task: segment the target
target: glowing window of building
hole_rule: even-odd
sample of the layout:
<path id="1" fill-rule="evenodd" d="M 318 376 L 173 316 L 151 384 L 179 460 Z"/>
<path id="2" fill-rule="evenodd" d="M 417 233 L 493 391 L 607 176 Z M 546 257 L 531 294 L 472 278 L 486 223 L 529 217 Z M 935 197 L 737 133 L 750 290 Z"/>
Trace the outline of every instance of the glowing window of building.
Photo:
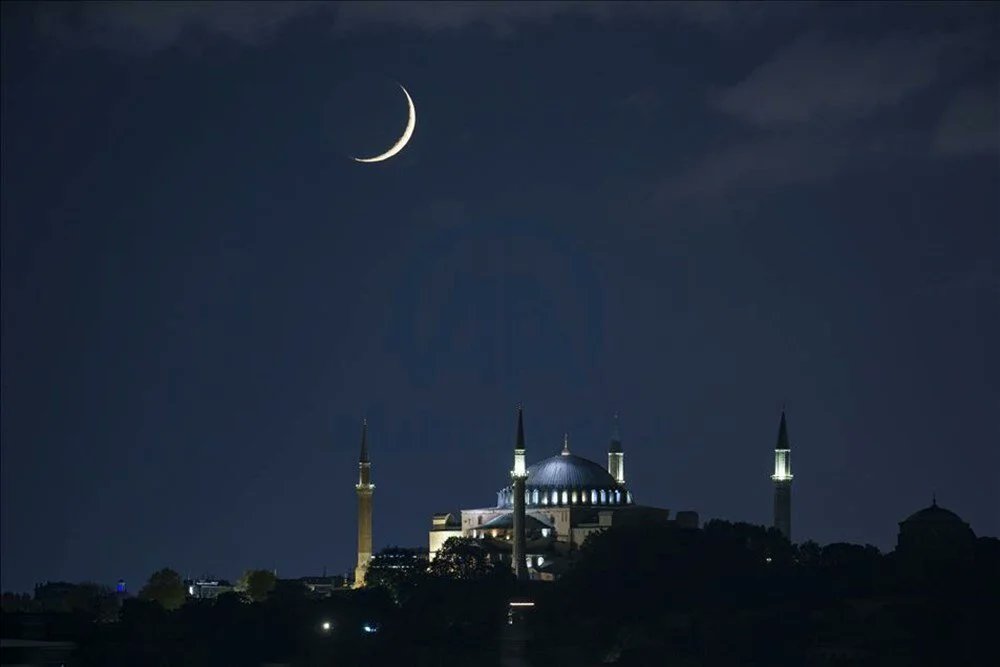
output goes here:
<path id="1" fill-rule="evenodd" d="M 607 499 L 606 496 L 606 491 L 602 489 L 600 492 L 600 504 L 606 504 Z"/>
<path id="2" fill-rule="evenodd" d="M 578 501 L 578 495 L 576 490 L 573 490 L 571 496 L 571 502 L 575 505 Z"/>
<path id="3" fill-rule="evenodd" d="M 619 490 L 615 490 L 615 501 L 614 499 L 615 504 L 620 504 L 621 500 L 621 495 Z"/>
<path id="4" fill-rule="evenodd" d="M 537 505 L 539 501 L 539 494 L 537 489 L 534 489 L 532 493 L 532 504 L 536 504 Z"/>
<path id="5" fill-rule="evenodd" d="M 562 504 L 568 504 L 568 492 L 564 490 L 563 492 L 562 490 Z"/>
<path id="6" fill-rule="evenodd" d="M 547 505 L 548 503 L 548 495 L 543 492 L 541 496 L 541 504 L 543 505 Z"/>
<path id="7" fill-rule="evenodd" d="M 548 537 L 550 533 L 550 529 L 548 528 L 541 528 L 541 533 L 543 537 Z"/>
<path id="8" fill-rule="evenodd" d="M 551 503 L 555 505 L 556 504 L 558 504 L 558 491 L 553 490 L 551 493 Z"/>
<path id="9" fill-rule="evenodd" d="M 542 556 L 538 556 L 537 561 L 537 566 L 539 566 L 543 565 L 544 561 L 544 557 Z"/>
<path id="10" fill-rule="evenodd" d="M 591 492 L 591 504 L 597 504 L 598 500 L 598 496 L 597 491 L 596 489 L 592 489 Z"/>
<path id="11" fill-rule="evenodd" d="M 632 504 L 632 499 L 631 492 L 627 490 L 626 495 L 627 504 Z"/>

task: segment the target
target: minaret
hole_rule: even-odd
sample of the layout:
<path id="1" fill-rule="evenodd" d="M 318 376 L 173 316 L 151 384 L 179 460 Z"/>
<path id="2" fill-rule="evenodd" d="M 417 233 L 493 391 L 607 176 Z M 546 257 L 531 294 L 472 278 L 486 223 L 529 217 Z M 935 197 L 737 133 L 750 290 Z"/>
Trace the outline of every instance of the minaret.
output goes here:
<path id="1" fill-rule="evenodd" d="M 513 491 L 513 519 L 514 539 L 512 565 L 515 576 L 520 581 L 527 580 L 525 521 L 525 486 L 527 475 L 525 463 L 525 443 L 523 423 L 523 410 L 519 405 L 518 412 L 517 435 L 514 453 L 514 467 L 511 472 Z"/>
<path id="2" fill-rule="evenodd" d="M 363 587 L 367 570 L 372 557 L 372 502 L 375 485 L 371 483 L 371 465 L 368 454 L 367 431 L 367 421 L 364 419 L 363 425 L 359 463 L 359 481 L 356 487 L 358 502 L 358 552 L 354 588 Z"/>
<path id="3" fill-rule="evenodd" d="M 608 471 L 618 484 L 624 484 L 624 457 L 619 430 L 618 414 L 614 414 L 614 427 L 608 453 Z"/>
<path id="4" fill-rule="evenodd" d="M 775 452 L 775 464 L 774 473 L 771 477 L 774 482 L 774 525 L 787 539 L 791 540 L 791 488 L 793 476 L 791 471 L 790 454 L 790 447 L 787 430 L 784 409 L 782 412 Z"/>

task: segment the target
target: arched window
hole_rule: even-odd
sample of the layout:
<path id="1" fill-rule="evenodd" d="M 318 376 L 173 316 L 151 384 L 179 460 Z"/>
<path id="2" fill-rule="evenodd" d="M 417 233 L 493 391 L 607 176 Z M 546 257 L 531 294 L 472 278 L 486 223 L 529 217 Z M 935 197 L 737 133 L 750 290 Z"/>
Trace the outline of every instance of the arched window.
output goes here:
<path id="1" fill-rule="evenodd" d="M 600 504 L 604 505 L 607 501 L 606 492 L 603 488 L 601 491 L 600 489 Z"/>
<path id="2" fill-rule="evenodd" d="M 565 489 L 562 492 L 562 504 L 564 505 L 568 504 L 569 500 L 568 499 L 568 493 Z"/>
<path id="3" fill-rule="evenodd" d="M 621 502 L 621 495 L 619 490 L 615 490 L 615 504 L 620 504 Z"/>
<path id="4" fill-rule="evenodd" d="M 482 525 L 483 521 L 483 516 L 481 515 L 480 514 L 477 518 L 477 525 Z"/>
<path id="5" fill-rule="evenodd" d="M 553 505 L 557 505 L 559 501 L 558 500 L 558 491 L 554 490 L 551 493 L 551 502 Z"/>
<path id="6" fill-rule="evenodd" d="M 592 489 L 591 492 L 591 504 L 595 504 L 595 506 L 598 502 L 598 494 L 596 489 Z"/>
<path id="7" fill-rule="evenodd" d="M 627 504 L 632 504 L 633 502 L 632 498 L 631 493 L 632 492 L 628 491 L 626 493 L 626 498 Z"/>
<path id="8" fill-rule="evenodd" d="M 538 490 L 536 489 L 532 491 L 532 504 L 537 505 L 539 501 L 539 497 Z"/>
<path id="9" fill-rule="evenodd" d="M 575 505 L 578 501 L 578 495 L 576 490 L 571 491 L 571 502 Z"/>
<path id="10" fill-rule="evenodd" d="M 541 504 L 544 505 L 548 505 L 548 496 L 549 495 L 544 492 L 542 492 L 541 497 Z"/>

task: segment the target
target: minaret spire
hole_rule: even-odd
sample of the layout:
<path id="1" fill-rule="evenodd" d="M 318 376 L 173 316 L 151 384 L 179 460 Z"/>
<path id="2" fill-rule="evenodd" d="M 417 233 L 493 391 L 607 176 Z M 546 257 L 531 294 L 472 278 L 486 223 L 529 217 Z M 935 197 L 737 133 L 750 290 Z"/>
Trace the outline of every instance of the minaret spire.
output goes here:
<path id="1" fill-rule="evenodd" d="M 359 463 L 369 463 L 368 445 L 367 438 L 367 418 L 363 419 L 363 424 L 360 455 L 359 458 Z"/>
<path id="2" fill-rule="evenodd" d="M 793 476 L 791 471 L 790 448 L 785 412 L 783 408 L 781 416 L 775 450 L 775 462 L 774 473 L 771 477 L 775 485 L 774 496 L 774 526 L 787 538 L 791 541 L 791 488 Z"/>
<path id="3" fill-rule="evenodd" d="M 368 450 L 368 426 L 366 418 L 363 422 L 359 462 L 359 480 L 356 486 L 358 501 L 358 550 L 354 584 L 356 588 L 364 585 L 366 573 L 372 557 L 372 507 L 373 493 L 375 486 L 371 481 L 371 466 Z"/>
<path id="4" fill-rule="evenodd" d="M 618 413 L 615 413 L 614 418 L 612 435 L 608 453 L 608 471 L 615 479 L 619 484 L 624 484 L 624 456 L 621 441 Z"/>
<path id="5" fill-rule="evenodd" d="M 518 411 L 517 432 L 515 450 L 525 451 L 525 442 L 523 420 L 523 406 L 519 404 Z"/>
<path id="6" fill-rule="evenodd" d="M 523 423 L 523 409 L 519 404 L 518 409 L 517 432 L 514 455 L 514 467 L 511 472 L 513 492 L 513 521 L 514 539 L 512 559 L 512 565 L 515 576 L 520 581 L 527 580 L 525 520 L 525 489 L 527 474 L 525 463 L 525 443 Z"/>
<path id="7" fill-rule="evenodd" d="M 563 456 L 567 456 L 571 454 L 569 447 L 569 440 L 568 433 L 564 433 L 564 439 L 563 448 L 561 453 Z"/>

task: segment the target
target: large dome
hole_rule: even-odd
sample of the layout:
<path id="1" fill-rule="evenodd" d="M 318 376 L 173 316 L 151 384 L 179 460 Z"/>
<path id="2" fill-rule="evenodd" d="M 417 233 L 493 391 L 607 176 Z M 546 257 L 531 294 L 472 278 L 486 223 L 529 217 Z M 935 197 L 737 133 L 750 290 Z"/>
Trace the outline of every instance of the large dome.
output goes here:
<path id="1" fill-rule="evenodd" d="M 571 488 L 584 489 L 612 489 L 618 486 L 615 480 L 607 470 L 593 461 L 571 454 L 561 454 L 542 460 L 527 468 L 526 489 L 554 489 Z"/>
<path id="2" fill-rule="evenodd" d="M 901 523 L 941 523 L 939 522 L 961 524 L 965 523 L 958 515 L 951 511 L 938 506 L 935 501 L 931 506 L 918 511 L 911 515 Z"/>
<path id="3" fill-rule="evenodd" d="M 525 485 L 525 502 L 528 507 L 580 505 L 585 506 L 609 506 L 632 505 L 632 496 L 624 484 L 619 484 L 607 470 L 596 462 L 565 452 L 540 461 L 528 467 Z M 498 507 L 513 507 L 513 488 L 509 486 L 498 492 Z"/>

